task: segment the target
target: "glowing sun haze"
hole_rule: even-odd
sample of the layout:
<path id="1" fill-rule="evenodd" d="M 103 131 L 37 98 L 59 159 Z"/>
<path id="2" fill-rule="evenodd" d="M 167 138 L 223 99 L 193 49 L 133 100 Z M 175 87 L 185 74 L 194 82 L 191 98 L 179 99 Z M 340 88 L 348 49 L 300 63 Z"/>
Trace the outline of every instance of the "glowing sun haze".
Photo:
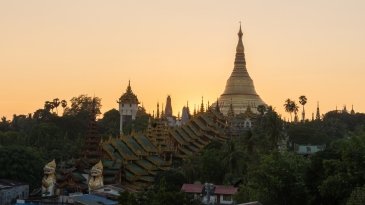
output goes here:
<path id="1" fill-rule="evenodd" d="M 201 96 L 211 103 L 223 92 L 226 82 L 233 68 L 235 49 L 237 42 L 238 22 L 242 20 L 243 36 L 248 71 L 254 82 L 257 92 L 266 103 L 275 107 L 277 111 L 284 115 L 283 106 L 285 99 L 289 98 L 297 100 L 300 95 L 306 95 L 308 99 L 306 111 L 309 118 L 319 100 L 322 113 L 346 105 L 349 110 L 353 104 L 356 111 L 365 112 L 364 78 L 365 74 L 365 0 L 344 1 L 340 0 L 278 1 L 245 1 L 241 0 L 223 1 L 202 0 L 176 1 L 130 1 L 110 0 L 106 1 L 86 0 L 64 0 L 60 1 L 38 0 L 27 1 L 13 0 L 0 0 L 0 116 L 11 118 L 12 114 L 27 114 L 43 107 L 44 101 L 57 98 L 68 100 L 80 94 L 95 95 L 102 98 L 102 113 L 117 106 L 116 100 L 124 92 L 130 79 L 134 92 L 150 113 L 154 110 L 157 102 L 164 103 L 168 94 L 172 96 L 173 110 L 176 115 L 189 100 L 190 109 L 201 103 Z"/>

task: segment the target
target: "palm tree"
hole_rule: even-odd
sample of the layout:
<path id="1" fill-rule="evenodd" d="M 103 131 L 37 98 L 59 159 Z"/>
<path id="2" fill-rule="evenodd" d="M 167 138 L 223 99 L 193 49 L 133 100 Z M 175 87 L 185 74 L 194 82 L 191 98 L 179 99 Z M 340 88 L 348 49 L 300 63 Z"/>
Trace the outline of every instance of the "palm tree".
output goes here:
<path id="1" fill-rule="evenodd" d="M 294 118 L 294 122 L 298 122 L 298 117 L 297 113 L 299 109 L 299 107 L 294 100 L 293 102 L 292 100 L 292 105 L 291 106 L 293 111 L 291 112 L 294 112 L 295 116 Z"/>
<path id="2" fill-rule="evenodd" d="M 60 104 L 59 98 L 57 98 L 53 99 L 53 103 L 52 101 L 54 107 L 56 108 L 56 112 L 58 116 L 58 107 Z"/>
<path id="3" fill-rule="evenodd" d="M 67 108 L 67 101 L 66 100 L 62 100 L 61 103 L 61 105 L 63 109 L 63 114 L 65 111 L 66 106 Z"/>
<path id="4" fill-rule="evenodd" d="M 304 107 L 307 102 L 307 97 L 303 95 L 299 97 L 299 103 L 303 106 L 302 115 L 302 120 L 304 123 L 305 119 L 305 111 Z"/>
<path id="5" fill-rule="evenodd" d="M 291 120 L 292 122 L 292 112 L 294 111 L 293 108 L 293 102 L 292 100 L 288 98 L 285 102 L 284 106 L 286 113 L 287 111 L 290 115 Z"/>

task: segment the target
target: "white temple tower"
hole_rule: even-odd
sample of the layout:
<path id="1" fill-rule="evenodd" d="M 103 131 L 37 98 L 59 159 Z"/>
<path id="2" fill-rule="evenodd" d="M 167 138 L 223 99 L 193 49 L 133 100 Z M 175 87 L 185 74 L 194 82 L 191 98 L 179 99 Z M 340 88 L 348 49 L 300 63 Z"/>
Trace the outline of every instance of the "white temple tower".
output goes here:
<path id="1" fill-rule="evenodd" d="M 138 109 L 139 102 L 137 97 L 133 92 L 130 85 L 130 80 L 129 83 L 125 93 L 121 96 L 117 102 L 119 104 L 120 122 L 120 134 L 123 134 L 123 124 L 127 122 L 132 122 L 130 121 L 135 120 Z"/>

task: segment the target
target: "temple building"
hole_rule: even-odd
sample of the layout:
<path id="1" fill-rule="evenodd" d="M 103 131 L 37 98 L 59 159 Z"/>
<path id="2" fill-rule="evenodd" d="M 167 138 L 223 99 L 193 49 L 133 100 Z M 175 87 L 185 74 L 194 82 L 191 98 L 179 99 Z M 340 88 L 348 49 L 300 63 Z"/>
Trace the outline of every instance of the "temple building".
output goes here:
<path id="1" fill-rule="evenodd" d="M 104 184 L 121 184 L 129 189 L 139 191 L 144 189 L 152 184 L 157 173 L 171 168 L 174 160 L 181 160 L 198 153 L 207 145 L 213 141 L 218 141 L 223 142 L 228 140 L 226 118 L 218 111 L 211 109 L 204 112 L 200 112 L 193 118 L 187 121 L 184 125 L 172 127 L 168 125 L 167 120 L 157 112 L 156 117 L 150 118 L 147 131 L 139 133 L 133 132 L 129 135 L 122 135 L 118 138 L 110 138 L 102 143 L 104 171 Z M 116 164 L 115 171 L 111 172 L 113 166 L 107 164 Z"/>
<path id="2" fill-rule="evenodd" d="M 180 164 L 182 160 L 195 155 L 202 151 L 208 144 L 214 141 L 224 142 L 235 136 L 241 135 L 245 130 L 250 129 L 257 116 L 257 106 L 265 104 L 257 94 L 252 81 L 246 69 L 241 27 L 238 34 L 239 38 L 234 69 L 227 83 L 225 91 L 213 105 L 205 104 L 203 98 L 200 106 L 194 107 L 194 115 L 190 114 L 189 104 L 183 108 L 181 118 L 173 116 L 170 96 L 167 97 L 165 110 L 158 102 L 156 115 L 144 115 L 145 119 L 149 119 L 147 127 L 138 131 L 133 125 L 130 132 L 123 133 L 123 125 L 125 129 L 134 121 L 139 110 L 139 100 L 133 92 L 129 81 L 126 91 L 118 100 L 120 117 L 120 136 L 102 140 L 98 132 L 95 114 L 95 109 L 90 113 L 89 128 L 86 134 L 81 158 L 62 162 L 58 165 L 50 165 L 52 173 L 45 173 L 46 176 L 52 176 L 56 185 L 55 193 L 90 192 L 109 185 L 117 185 L 132 191 L 142 191 L 154 183 L 155 177 L 159 172 L 167 170 L 176 165 Z"/>
<path id="3" fill-rule="evenodd" d="M 171 98 L 169 94 L 166 100 L 166 104 L 165 111 L 164 115 L 165 113 L 165 117 L 173 117 L 172 108 Z"/>
<path id="4" fill-rule="evenodd" d="M 123 124 L 130 122 L 133 120 L 135 120 L 138 109 L 139 102 L 137 97 L 133 92 L 130 85 L 130 80 L 126 91 L 122 96 L 121 96 L 117 102 L 119 104 L 120 122 L 120 134 L 123 134 Z"/>
<path id="5" fill-rule="evenodd" d="M 240 26 L 238 34 L 238 43 L 236 48 L 236 52 L 233 71 L 231 75 L 227 81 L 226 86 L 224 92 L 220 97 L 218 101 L 221 111 L 225 115 L 227 115 L 231 106 L 234 114 L 237 114 L 246 112 L 248 106 L 251 108 L 252 112 L 257 113 L 257 107 L 260 105 L 266 105 L 264 102 L 256 92 L 253 82 L 247 70 L 243 43 L 242 38 L 243 34 Z M 213 103 L 212 107 L 216 106 Z"/>

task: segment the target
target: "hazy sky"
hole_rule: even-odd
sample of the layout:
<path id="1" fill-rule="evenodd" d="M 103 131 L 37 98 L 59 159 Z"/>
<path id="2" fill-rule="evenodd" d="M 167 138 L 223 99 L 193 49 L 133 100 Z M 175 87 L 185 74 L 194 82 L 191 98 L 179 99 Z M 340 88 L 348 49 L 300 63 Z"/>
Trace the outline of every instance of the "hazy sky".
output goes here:
<path id="1" fill-rule="evenodd" d="M 353 103 L 356 111 L 365 112 L 365 55 L 365 0 L 309 0 L 305 1 L 281 0 L 240 0 L 224 1 L 202 0 L 166 1 L 78 0 L 0 0 L 0 116 L 10 117 L 14 114 L 27 114 L 43 107 L 44 101 L 56 98 L 69 99 L 80 94 L 96 95 L 102 98 L 102 113 L 117 106 L 116 100 L 124 92 L 130 79 L 132 88 L 149 113 L 154 110 L 157 102 L 164 103 L 168 94 L 172 96 L 173 110 L 176 115 L 188 99 L 191 110 L 201 102 L 201 96 L 212 103 L 223 91 L 227 80 L 233 68 L 235 49 L 237 42 L 238 22 L 242 20 L 247 66 L 258 93 L 266 103 L 272 105 L 284 116 L 283 105 L 286 98 L 297 99 L 301 95 L 306 95 L 309 101 L 306 109 L 308 118 L 319 100 L 322 112 L 335 109 L 336 105 L 341 109 L 345 104 L 349 109 Z"/>

